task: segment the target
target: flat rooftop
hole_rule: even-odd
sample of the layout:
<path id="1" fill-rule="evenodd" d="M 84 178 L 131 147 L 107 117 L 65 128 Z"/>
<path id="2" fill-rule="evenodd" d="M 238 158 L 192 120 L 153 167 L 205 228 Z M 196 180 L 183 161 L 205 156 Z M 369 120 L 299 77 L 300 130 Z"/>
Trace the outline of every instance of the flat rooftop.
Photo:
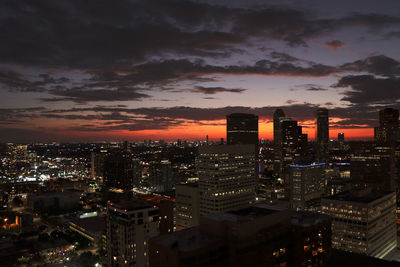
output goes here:
<path id="1" fill-rule="evenodd" d="M 173 233 L 152 238 L 150 242 L 154 242 L 154 243 L 162 246 L 171 248 L 175 250 L 187 252 L 187 251 L 191 251 L 203 248 L 215 243 L 219 242 L 220 239 L 200 232 L 199 227 L 193 227 L 178 231 Z"/>
<path id="2" fill-rule="evenodd" d="M 340 193 L 336 195 L 324 198 L 325 199 L 340 201 L 355 202 L 364 203 L 368 203 L 372 202 L 389 194 L 391 194 L 395 192 L 385 191 L 355 191 L 348 191 L 346 192 Z"/>
<path id="3" fill-rule="evenodd" d="M 114 202 L 109 202 L 109 205 L 116 208 L 125 210 L 130 211 L 143 209 L 150 208 L 154 207 L 153 203 L 151 203 L 145 200 L 139 199 L 134 199 L 132 200 L 120 200 L 120 201 L 116 203 Z"/>
<path id="4" fill-rule="evenodd" d="M 238 210 L 226 212 L 218 213 L 207 215 L 205 217 L 212 220 L 219 221 L 228 221 L 235 222 L 242 221 L 240 222 L 246 221 L 243 219 L 253 220 L 262 217 L 264 217 L 273 213 L 279 212 L 279 210 L 277 210 L 265 208 L 255 206 L 252 206 Z"/>
<path id="5" fill-rule="evenodd" d="M 97 232 L 101 232 L 105 230 L 106 226 L 106 221 L 104 216 L 95 216 L 97 217 L 83 218 L 84 219 L 76 218 L 72 219 L 71 222 L 72 223 L 84 229 L 89 232 L 93 233 Z"/>

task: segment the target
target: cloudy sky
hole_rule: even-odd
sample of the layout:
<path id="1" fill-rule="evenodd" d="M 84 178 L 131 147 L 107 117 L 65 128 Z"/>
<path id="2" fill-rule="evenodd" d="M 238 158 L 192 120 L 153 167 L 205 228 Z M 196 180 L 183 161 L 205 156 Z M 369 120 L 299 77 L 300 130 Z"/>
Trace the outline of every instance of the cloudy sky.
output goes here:
<path id="1" fill-rule="evenodd" d="M 136 141 L 146 139 L 204 139 L 207 134 L 212 140 L 225 136 L 225 115 L 234 112 L 254 113 L 260 116 L 260 138 L 272 139 L 272 113 L 278 107 L 283 108 L 286 115 L 298 120 L 312 140 L 314 136 L 314 112 L 319 106 L 330 109 L 331 138 L 335 138 L 338 132 L 344 132 L 346 138 L 367 139 L 373 137 L 373 127 L 377 125 L 378 110 L 385 106 L 398 108 L 400 97 L 400 0 L 333 1 L 307 0 L 258 0 L 183 1 L 161 0 L 56 0 L 2 0 L 0 6 L 0 142 L 129 140 Z"/>

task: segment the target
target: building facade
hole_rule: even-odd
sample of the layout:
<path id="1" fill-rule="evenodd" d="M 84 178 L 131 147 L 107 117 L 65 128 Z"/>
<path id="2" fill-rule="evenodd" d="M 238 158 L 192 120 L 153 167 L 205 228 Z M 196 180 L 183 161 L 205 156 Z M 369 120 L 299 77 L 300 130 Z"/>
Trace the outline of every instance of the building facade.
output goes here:
<path id="1" fill-rule="evenodd" d="M 200 208 L 199 203 L 199 189 L 198 184 L 194 184 L 188 183 L 190 184 L 180 184 L 176 185 L 175 198 L 176 196 L 176 232 L 187 228 L 193 227 L 198 225 L 200 217 L 199 212 Z"/>
<path id="2" fill-rule="evenodd" d="M 199 180 L 200 208 L 200 215 L 204 215 L 214 213 L 233 210 L 251 205 L 255 201 L 257 181 L 255 170 L 256 163 L 254 149 L 254 145 L 218 145 L 214 146 L 200 146 L 196 162 Z"/>
<path id="3" fill-rule="evenodd" d="M 328 109 L 323 108 L 316 110 L 316 135 L 317 153 L 317 157 L 318 161 L 323 162 L 327 160 L 328 159 L 329 149 L 329 114 Z"/>
<path id="4" fill-rule="evenodd" d="M 252 114 L 234 113 L 226 116 L 227 122 L 227 144 L 254 144 L 256 147 L 258 144 L 258 116 Z"/>
<path id="5" fill-rule="evenodd" d="M 145 201 L 139 200 L 133 200 L 129 201 L 123 201 L 116 203 L 109 202 L 107 208 L 107 250 L 108 266 L 136 266 L 140 267 L 144 266 L 148 266 L 148 240 L 152 237 L 156 236 L 160 233 L 158 229 L 159 219 L 158 208 Z"/>
<path id="6" fill-rule="evenodd" d="M 157 237 L 150 240 L 150 266 L 180 267 L 193 266 L 275 266 L 326 266 L 331 254 L 330 232 L 330 218 L 322 215 L 293 213 L 289 210 L 273 210 L 263 204 L 258 204 L 240 210 L 208 215 L 201 218 L 200 226 L 182 230 L 169 235 Z"/>
<path id="7" fill-rule="evenodd" d="M 317 164 L 297 165 L 291 165 L 290 180 L 290 185 L 291 189 L 290 194 L 291 207 L 295 210 L 304 210 L 310 208 L 314 205 L 313 201 L 317 200 L 323 196 L 326 190 L 327 182 L 324 173 L 325 167 L 325 163 L 321 163 Z"/>
<path id="8" fill-rule="evenodd" d="M 358 191 L 342 193 L 328 198 L 321 199 L 322 212 L 332 218 L 332 247 L 337 249 L 375 257 L 382 258 L 390 251 L 397 246 L 397 230 L 395 217 L 396 205 L 396 196 L 394 192 L 373 192 L 369 190 Z"/>

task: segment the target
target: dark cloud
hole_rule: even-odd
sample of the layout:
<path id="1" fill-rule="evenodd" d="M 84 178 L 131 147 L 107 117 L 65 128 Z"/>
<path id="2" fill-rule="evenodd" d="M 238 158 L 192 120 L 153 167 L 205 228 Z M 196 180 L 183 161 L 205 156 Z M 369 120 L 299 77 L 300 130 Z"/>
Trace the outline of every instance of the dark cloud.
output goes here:
<path id="1" fill-rule="evenodd" d="M 65 77 L 61 77 L 57 78 L 52 77 L 47 74 L 41 74 L 37 76 L 32 77 L 31 79 L 27 79 L 24 75 L 18 72 L 10 70 L 4 71 L 0 71 L 0 86 L 3 88 L 13 92 L 43 92 L 48 90 L 52 88 L 56 88 L 63 84 L 68 83 L 69 79 Z"/>
<path id="2" fill-rule="evenodd" d="M 312 86 L 306 89 L 308 91 L 327 91 L 328 89 L 317 86 Z"/>
<path id="3" fill-rule="evenodd" d="M 324 43 L 324 46 L 330 49 L 337 50 L 335 49 L 341 48 L 345 45 L 344 44 L 342 41 L 338 40 L 331 40 L 333 41 L 328 41 Z"/>
<path id="4" fill-rule="evenodd" d="M 282 41 L 290 45 L 305 45 L 309 39 L 330 34 L 335 31 L 348 27 L 364 27 L 371 31 L 376 31 L 388 26 L 400 25 L 400 18 L 381 14 L 351 14 L 346 16 L 323 19 L 309 12 L 294 7 L 265 5 L 256 7 L 236 7 L 204 3 L 195 1 L 159 0 L 136 1 L 122 0 L 112 4 L 107 0 L 62 0 L 58 1 L 48 0 L 33 1 L 25 0 L 14 1 L 6 0 L 2 2 L 2 12 L 0 16 L 0 29 L 2 40 L 7 40 L 0 43 L 0 60 L 4 63 L 49 67 L 63 67 L 81 69 L 127 69 L 134 63 L 141 62 L 150 58 L 177 54 L 187 56 L 228 57 L 243 50 L 242 46 L 249 46 L 256 40 L 272 39 Z"/>
<path id="5" fill-rule="evenodd" d="M 233 93 L 242 93 L 248 89 L 237 88 L 233 88 L 215 87 L 208 87 L 196 86 L 195 89 L 188 90 L 191 92 L 196 93 L 209 94 L 213 94 L 226 92 Z"/>
<path id="6" fill-rule="evenodd" d="M 69 101 L 73 101 L 79 103 L 83 103 L 99 101 L 135 101 L 142 100 L 143 98 L 147 98 L 151 97 L 147 94 L 138 92 L 131 88 L 119 88 L 115 90 L 98 89 L 94 90 L 85 90 L 81 89 L 75 90 L 76 89 L 62 90 L 53 90 L 48 92 L 55 96 L 59 96 L 59 98 L 42 98 L 43 101 L 48 102 Z"/>
<path id="7" fill-rule="evenodd" d="M 391 76 L 400 75 L 400 62 L 396 60 L 383 55 L 377 55 L 375 56 L 371 56 L 364 59 L 342 65 L 341 68 L 346 71 L 363 72 L 368 72 L 373 74 L 387 76 Z"/>
<path id="8" fill-rule="evenodd" d="M 391 31 L 393 32 L 389 32 L 385 34 L 384 33 L 384 38 L 387 39 L 391 39 L 400 38 L 400 31 Z"/>
<path id="9" fill-rule="evenodd" d="M 377 104 L 375 103 L 391 104 L 396 103 L 400 98 L 400 78 L 378 78 L 371 75 L 356 75 L 352 76 L 346 76 L 341 78 L 335 86 L 336 87 L 341 87 L 352 88 L 343 93 L 346 96 L 341 99 L 344 101 L 348 101 L 355 104 Z"/>
<path id="10" fill-rule="evenodd" d="M 327 91 L 328 89 L 321 86 L 322 85 L 314 84 L 300 84 L 302 85 L 297 85 L 296 88 L 291 88 L 290 91 L 304 90 L 309 91 Z"/>
<path id="11" fill-rule="evenodd" d="M 136 120 L 137 116 L 145 120 L 159 119 L 162 118 L 173 121 L 191 121 L 197 123 L 201 121 L 208 121 L 225 120 L 227 114 L 234 113 L 250 113 L 258 115 L 261 119 L 272 120 L 272 115 L 276 108 L 283 108 L 287 116 L 291 116 L 298 121 L 315 120 L 315 110 L 321 106 L 308 103 L 296 104 L 290 101 L 287 106 L 270 106 L 253 108 L 245 106 L 230 106 L 218 108 L 199 108 L 183 106 L 164 108 L 150 107 L 152 108 L 108 108 L 104 107 L 84 108 L 76 108 L 64 110 L 54 110 L 48 111 L 54 114 L 60 114 L 60 118 L 65 114 L 86 112 L 107 113 L 117 112 L 129 116 L 133 116 L 132 120 Z M 371 106 L 363 105 L 352 105 L 352 106 L 341 108 L 336 107 L 330 110 L 330 116 L 340 118 L 345 121 L 346 125 L 359 125 L 359 127 L 371 127 L 376 123 L 377 111 L 386 106 L 382 105 Z M 369 123 L 365 125 L 366 118 L 368 118 Z M 328 105 L 329 103 L 324 104 Z"/>
<path id="12" fill-rule="evenodd" d="M 275 51 L 274 51 L 270 53 L 271 58 L 274 59 L 285 62 L 296 62 L 301 60 L 297 58 L 290 55 L 289 54 Z"/>

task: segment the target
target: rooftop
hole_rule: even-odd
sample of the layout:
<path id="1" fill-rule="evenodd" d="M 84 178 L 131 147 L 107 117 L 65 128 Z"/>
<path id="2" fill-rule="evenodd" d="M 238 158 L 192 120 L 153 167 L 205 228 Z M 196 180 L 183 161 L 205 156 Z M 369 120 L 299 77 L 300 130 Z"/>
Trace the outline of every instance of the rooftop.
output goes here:
<path id="1" fill-rule="evenodd" d="M 112 202 L 109 202 L 109 206 L 128 211 L 138 210 L 142 209 L 151 208 L 155 206 L 151 203 L 145 200 L 139 199 L 135 199 L 133 200 L 120 200 L 120 201 L 116 203 Z"/>
<path id="2" fill-rule="evenodd" d="M 250 207 L 249 207 L 238 210 L 226 212 L 218 213 L 208 215 L 204 216 L 211 220 L 220 221 L 229 221 L 234 222 L 252 220 L 262 217 L 266 216 L 273 213 L 280 211 L 276 209 L 272 209 L 258 206 L 252 206 Z"/>
<path id="3" fill-rule="evenodd" d="M 220 239 L 200 232 L 199 227 L 193 227 L 178 231 L 173 233 L 152 238 L 150 242 L 153 242 L 159 245 L 172 248 L 179 251 L 191 251 L 203 248 L 211 244 L 215 244 Z"/>
<path id="4" fill-rule="evenodd" d="M 83 218 L 84 219 L 76 218 L 72 219 L 71 222 L 72 223 L 80 227 L 85 229 L 86 231 L 94 233 L 97 232 L 101 232 L 105 230 L 106 226 L 106 222 L 105 217 L 101 216 L 95 216 L 97 217 Z"/>
<path id="5" fill-rule="evenodd" d="M 329 221 L 330 217 L 329 216 L 315 213 L 303 211 L 299 211 L 292 214 L 291 223 L 292 225 L 306 227 Z"/>
<path id="6" fill-rule="evenodd" d="M 372 202 L 389 194 L 394 194 L 393 192 L 385 191 L 371 191 L 360 190 L 356 191 L 349 191 L 338 194 L 333 196 L 327 197 L 325 199 L 340 201 L 356 202 L 363 203 L 368 203 Z"/>

